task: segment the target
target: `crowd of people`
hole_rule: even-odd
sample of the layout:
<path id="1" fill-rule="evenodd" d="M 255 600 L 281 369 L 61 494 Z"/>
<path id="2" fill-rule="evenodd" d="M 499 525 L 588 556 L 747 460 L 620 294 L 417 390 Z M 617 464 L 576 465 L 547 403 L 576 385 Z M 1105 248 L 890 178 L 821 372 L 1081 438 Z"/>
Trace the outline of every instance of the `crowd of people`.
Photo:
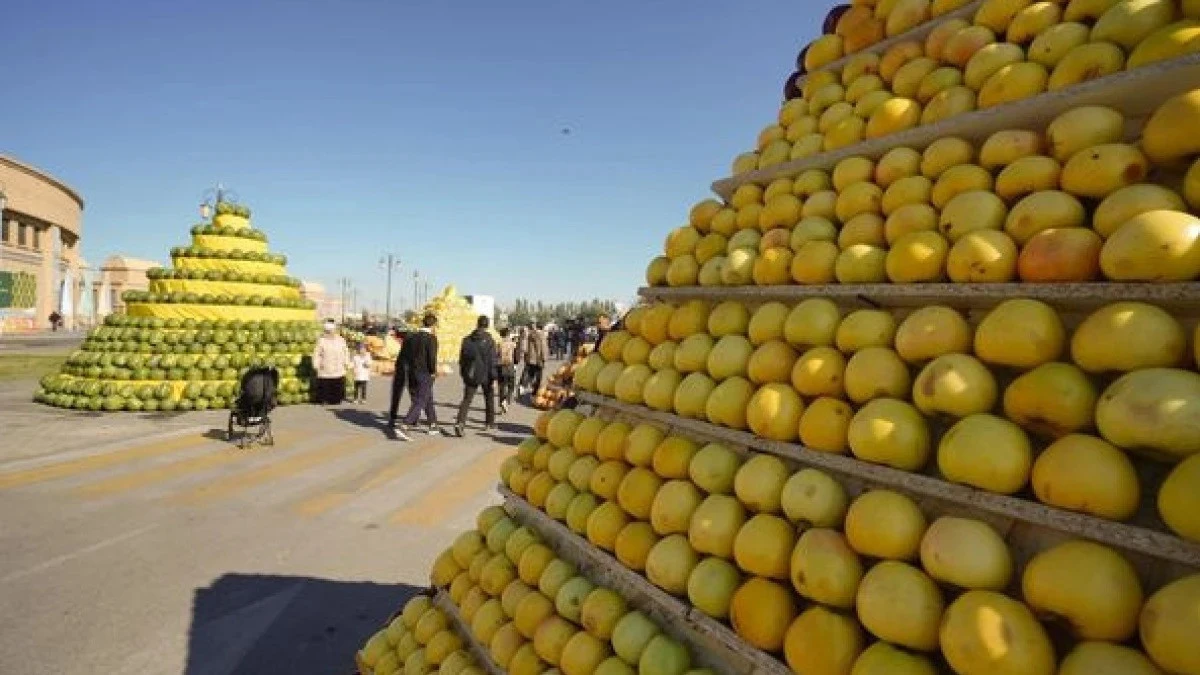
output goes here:
<path id="1" fill-rule="evenodd" d="M 516 399 L 534 395 L 541 388 L 547 361 L 567 358 L 586 342 L 600 340 L 610 327 L 608 317 L 601 316 L 596 327 L 589 329 L 583 318 L 569 321 L 563 326 L 534 323 L 512 330 L 505 326 L 498 330 L 499 340 L 493 339 L 488 317 L 480 315 L 475 329 L 461 342 L 458 367 L 463 384 L 463 392 L 453 426 L 453 433 L 460 437 L 465 434 L 468 412 L 477 394 L 483 397 L 485 414 L 484 429 L 495 429 L 497 413 L 505 415 Z M 426 314 L 418 330 L 395 334 L 402 344 L 395 362 L 387 424 L 397 438 L 408 441 L 418 430 L 433 435 L 445 433 L 439 424 L 433 397 L 433 385 L 439 375 L 437 362 L 438 344 L 436 315 Z M 353 374 L 354 388 L 351 401 L 365 403 L 372 359 L 365 344 L 359 344 L 353 355 L 333 321 L 327 321 L 314 349 L 312 360 L 316 376 L 316 402 L 325 405 L 341 404 L 346 398 L 346 374 Z M 400 417 L 400 406 L 405 390 L 409 391 L 411 404 L 406 414 Z"/>

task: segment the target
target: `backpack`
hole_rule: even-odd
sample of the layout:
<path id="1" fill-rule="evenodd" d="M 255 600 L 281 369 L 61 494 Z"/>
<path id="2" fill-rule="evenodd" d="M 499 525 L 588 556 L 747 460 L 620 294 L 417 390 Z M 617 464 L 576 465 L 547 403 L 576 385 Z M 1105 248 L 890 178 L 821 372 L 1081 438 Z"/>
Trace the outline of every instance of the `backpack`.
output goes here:
<path id="1" fill-rule="evenodd" d="M 460 352 L 460 373 L 464 381 L 469 384 L 476 385 L 486 382 L 490 374 L 488 364 L 481 351 L 481 341 L 476 335 L 470 335 L 463 340 Z"/>

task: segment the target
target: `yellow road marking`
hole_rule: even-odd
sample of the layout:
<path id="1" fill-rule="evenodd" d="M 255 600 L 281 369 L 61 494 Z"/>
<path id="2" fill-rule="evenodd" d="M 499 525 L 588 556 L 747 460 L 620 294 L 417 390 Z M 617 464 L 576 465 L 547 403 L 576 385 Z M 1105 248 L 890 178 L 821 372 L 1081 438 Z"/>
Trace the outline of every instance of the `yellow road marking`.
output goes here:
<path id="1" fill-rule="evenodd" d="M 287 477 L 369 446 L 380 441 L 377 435 L 364 433 L 338 437 L 332 442 L 307 451 L 298 453 L 254 470 L 217 479 L 209 483 L 174 496 L 166 500 L 172 503 L 194 505 L 210 503 L 276 479 Z"/>
<path id="2" fill-rule="evenodd" d="M 512 448 L 503 447 L 487 453 L 464 470 L 460 471 L 449 480 L 425 491 L 419 499 L 395 511 L 389 519 L 390 523 L 431 526 L 441 522 L 447 517 L 465 500 L 474 496 L 489 485 L 498 481 L 498 471 L 505 458 L 512 455 Z"/>
<path id="3" fill-rule="evenodd" d="M 293 511 L 308 517 L 315 517 L 337 508 L 356 496 L 384 485 L 401 476 L 429 457 L 444 449 L 444 446 L 432 443 L 403 455 L 394 463 L 372 473 L 368 479 L 359 486 L 318 495 L 303 501 L 293 507 Z"/>
<path id="4" fill-rule="evenodd" d="M 20 487 L 75 475 L 109 467 L 129 461 L 164 455 L 183 450 L 213 441 L 201 434 L 176 437 L 99 455 L 89 456 L 25 470 L 14 471 L 0 475 L 0 489 Z"/>
<path id="5" fill-rule="evenodd" d="M 272 446 L 256 446 L 252 449 L 243 450 L 230 446 L 207 454 L 110 478 L 76 488 L 75 493 L 92 498 L 102 497 L 148 486 L 155 483 L 167 481 L 207 469 L 241 461 L 245 461 L 262 456 L 259 452 L 274 452 Z M 303 435 L 295 430 L 277 434 L 275 440 L 278 445 L 283 445 Z"/>

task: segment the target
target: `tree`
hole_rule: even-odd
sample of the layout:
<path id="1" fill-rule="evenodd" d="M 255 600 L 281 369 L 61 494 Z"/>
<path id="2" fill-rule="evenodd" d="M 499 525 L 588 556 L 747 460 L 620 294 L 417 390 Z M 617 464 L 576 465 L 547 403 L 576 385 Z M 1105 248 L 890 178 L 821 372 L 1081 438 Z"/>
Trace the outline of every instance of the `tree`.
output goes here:
<path id="1" fill-rule="evenodd" d="M 562 325 L 581 316 L 587 324 L 594 324 L 602 313 L 614 317 L 616 307 L 615 302 L 596 298 L 580 302 L 576 301 L 560 302 L 551 304 L 541 300 L 533 301 L 519 297 L 506 312 L 510 325 L 518 326 L 536 322 L 547 323 L 551 322 Z"/>

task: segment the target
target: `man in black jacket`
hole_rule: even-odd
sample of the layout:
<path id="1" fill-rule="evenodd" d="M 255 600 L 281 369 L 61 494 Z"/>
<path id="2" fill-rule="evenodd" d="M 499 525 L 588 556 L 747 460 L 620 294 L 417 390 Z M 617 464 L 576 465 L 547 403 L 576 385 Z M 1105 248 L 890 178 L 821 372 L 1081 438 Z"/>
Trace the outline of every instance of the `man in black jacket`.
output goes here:
<path id="1" fill-rule="evenodd" d="M 408 348 L 408 356 L 405 362 L 412 394 L 412 406 L 405 418 L 403 426 L 396 430 L 396 436 L 403 440 L 410 440 L 406 432 L 408 427 L 414 427 L 419 420 L 421 412 L 425 412 L 429 426 L 428 433 L 433 436 L 439 433 L 432 389 L 437 372 L 437 363 L 438 341 L 433 331 L 437 324 L 437 316 L 428 313 L 424 318 L 422 328 L 418 331 L 411 333 L 404 346 Z"/>
<path id="2" fill-rule="evenodd" d="M 388 416 L 388 427 L 393 429 L 396 427 L 399 405 L 408 381 L 408 352 L 412 351 L 408 338 L 412 333 L 396 330 L 395 335 L 400 340 L 401 348 L 395 361 L 391 392 L 391 398 Z"/>
<path id="3" fill-rule="evenodd" d="M 477 389 L 482 388 L 485 401 L 485 424 L 487 429 L 494 429 L 494 387 L 496 346 L 488 331 L 489 319 L 485 316 L 480 316 L 477 321 L 477 328 L 461 342 L 459 365 L 464 387 L 455 426 L 456 436 L 463 437 L 468 411 Z"/>

